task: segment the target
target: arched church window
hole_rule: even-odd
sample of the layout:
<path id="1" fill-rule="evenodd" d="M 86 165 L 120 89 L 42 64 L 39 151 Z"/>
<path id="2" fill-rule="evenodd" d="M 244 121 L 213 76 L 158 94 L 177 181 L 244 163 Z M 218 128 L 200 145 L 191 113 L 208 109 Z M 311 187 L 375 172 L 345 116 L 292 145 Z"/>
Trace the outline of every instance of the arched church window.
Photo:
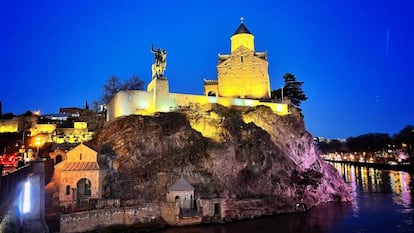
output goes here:
<path id="1" fill-rule="evenodd" d="M 216 94 L 214 91 L 209 91 L 208 94 L 208 96 L 214 96 L 215 98 Z"/>

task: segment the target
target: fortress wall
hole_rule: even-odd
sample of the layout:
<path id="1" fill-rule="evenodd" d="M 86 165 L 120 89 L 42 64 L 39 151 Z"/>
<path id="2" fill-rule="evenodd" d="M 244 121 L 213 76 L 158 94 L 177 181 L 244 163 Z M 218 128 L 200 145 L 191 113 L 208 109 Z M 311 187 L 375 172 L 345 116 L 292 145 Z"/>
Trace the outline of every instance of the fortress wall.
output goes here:
<path id="1" fill-rule="evenodd" d="M 185 94 L 173 93 L 168 93 L 168 101 L 162 101 L 162 107 L 171 111 L 175 110 L 179 107 L 189 106 L 193 104 L 200 104 L 200 105 L 212 103 L 217 103 L 227 107 L 232 106 L 248 106 L 253 107 L 261 105 L 268 106 L 276 113 L 280 115 L 284 115 L 288 114 L 288 104 L 265 102 L 260 102 L 259 100 L 251 99 L 218 97 L 210 96 Z M 155 106 L 153 106 L 154 102 L 152 96 L 151 97 L 152 92 L 138 91 L 122 91 L 117 93 L 113 99 L 108 105 L 108 112 L 107 121 L 117 117 L 130 115 L 133 114 L 141 114 L 146 115 L 154 112 Z"/>
<path id="2" fill-rule="evenodd" d="M 49 134 L 53 133 L 56 129 L 56 124 L 35 124 L 34 127 L 30 128 L 31 135 L 36 135 L 40 133 L 44 133 Z"/>
<path id="3" fill-rule="evenodd" d="M 193 95 L 170 93 L 170 97 L 174 102 L 178 106 L 188 106 L 192 104 L 200 104 L 217 103 L 227 107 L 232 106 L 248 106 L 253 107 L 262 105 L 270 108 L 276 113 L 280 115 L 284 115 L 289 114 L 288 108 L 288 104 L 279 103 L 265 102 L 260 102 L 259 100 L 251 99 L 234 98 L 216 97 L 209 96 Z"/>
<path id="4" fill-rule="evenodd" d="M 13 133 L 18 132 L 18 127 L 19 123 L 18 120 L 13 119 L 11 120 L 0 120 L 0 133 Z"/>
<path id="5" fill-rule="evenodd" d="M 170 98 L 175 105 L 178 106 L 189 106 L 189 105 L 197 103 L 198 104 L 204 104 L 213 103 L 216 101 L 217 97 L 213 97 L 198 95 L 182 94 L 174 93 L 170 93 Z"/>
<path id="6" fill-rule="evenodd" d="M 108 104 L 107 107 L 108 112 L 107 113 L 107 119 L 108 121 L 117 117 L 130 115 L 135 113 L 140 110 L 147 110 L 151 103 L 150 101 L 149 94 L 145 91 L 130 90 L 132 91 L 122 91 L 118 92 Z"/>

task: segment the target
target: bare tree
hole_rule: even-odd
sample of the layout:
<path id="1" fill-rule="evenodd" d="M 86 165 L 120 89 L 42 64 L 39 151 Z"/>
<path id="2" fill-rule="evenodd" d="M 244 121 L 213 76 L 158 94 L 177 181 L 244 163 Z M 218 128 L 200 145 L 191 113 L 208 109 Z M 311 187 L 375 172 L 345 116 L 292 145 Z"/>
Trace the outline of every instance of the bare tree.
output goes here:
<path id="1" fill-rule="evenodd" d="M 109 103 L 112 99 L 119 91 L 126 90 L 142 90 L 144 85 L 144 83 L 138 76 L 134 75 L 130 78 L 126 80 L 122 83 L 119 77 L 113 75 L 109 77 L 106 81 L 103 86 L 103 93 L 101 98 L 100 101 L 94 102 L 94 108 L 100 105 Z"/>

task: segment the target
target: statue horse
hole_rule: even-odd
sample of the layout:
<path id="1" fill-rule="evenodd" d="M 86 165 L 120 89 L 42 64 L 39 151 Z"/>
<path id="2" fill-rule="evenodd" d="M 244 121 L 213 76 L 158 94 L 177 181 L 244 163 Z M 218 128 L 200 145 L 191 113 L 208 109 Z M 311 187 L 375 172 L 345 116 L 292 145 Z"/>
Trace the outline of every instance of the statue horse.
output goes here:
<path id="1" fill-rule="evenodd" d="M 152 64 L 152 77 L 153 79 L 156 78 L 162 77 L 164 74 L 164 72 L 166 68 L 166 62 L 161 62 L 158 64 L 156 63 Z"/>

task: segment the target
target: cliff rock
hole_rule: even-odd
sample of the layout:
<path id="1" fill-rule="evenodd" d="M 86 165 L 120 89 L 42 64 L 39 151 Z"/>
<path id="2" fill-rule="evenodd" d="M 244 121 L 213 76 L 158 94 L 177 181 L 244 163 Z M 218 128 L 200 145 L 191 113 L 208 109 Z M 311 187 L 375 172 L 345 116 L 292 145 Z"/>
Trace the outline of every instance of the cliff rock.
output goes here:
<path id="1" fill-rule="evenodd" d="M 98 132 L 93 143 L 101 149 L 100 161 L 106 164 L 110 172 L 104 183 L 105 197 L 114 197 L 141 202 L 155 202 L 164 201 L 167 188 L 183 175 L 195 188 L 195 197 L 204 199 L 215 198 L 225 198 L 229 203 L 247 200 L 262 200 L 257 206 L 243 207 L 260 209 L 260 214 L 269 214 L 290 211 L 299 205 L 309 207 L 328 201 L 348 201 L 352 199 L 351 192 L 338 172 L 333 167 L 322 160 L 313 144 L 312 136 L 306 131 L 302 114 L 296 108 L 291 108 L 291 114 L 284 116 L 275 115 L 269 108 L 261 106 L 253 108 L 246 107 L 228 108 L 216 104 L 191 106 L 179 112 L 161 113 L 151 116 L 132 115 L 118 118 L 106 123 L 103 129 Z M 228 207 L 228 214 L 232 216 L 232 211 L 236 212 L 238 206 Z"/>

